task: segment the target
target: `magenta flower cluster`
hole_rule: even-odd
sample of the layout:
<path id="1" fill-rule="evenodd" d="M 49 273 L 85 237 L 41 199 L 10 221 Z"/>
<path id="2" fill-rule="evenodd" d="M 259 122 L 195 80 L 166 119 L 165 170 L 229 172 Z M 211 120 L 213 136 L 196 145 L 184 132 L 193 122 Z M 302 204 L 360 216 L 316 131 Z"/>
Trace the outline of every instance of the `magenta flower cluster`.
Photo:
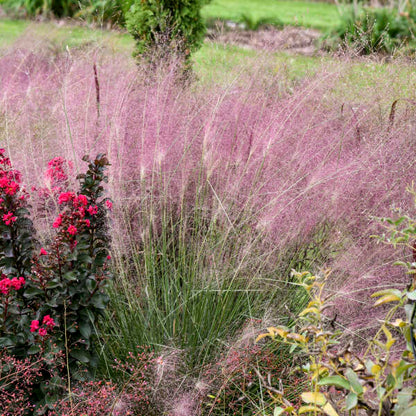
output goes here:
<path id="1" fill-rule="evenodd" d="M 11 290 L 19 290 L 23 287 L 25 283 L 25 279 L 22 277 L 14 277 L 10 279 L 6 275 L 2 274 L 2 278 L 0 281 L 0 294 L 4 295 L 8 295 L 9 294 Z"/>
<path id="2" fill-rule="evenodd" d="M 48 333 L 48 330 L 52 330 L 56 325 L 55 320 L 49 316 L 51 315 L 45 315 L 42 322 L 43 326 L 42 328 L 40 325 L 40 321 L 38 320 L 32 320 L 30 327 L 30 332 L 34 333 L 34 332 L 38 331 L 38 333 L 41 337 L 45 337 Z"/>

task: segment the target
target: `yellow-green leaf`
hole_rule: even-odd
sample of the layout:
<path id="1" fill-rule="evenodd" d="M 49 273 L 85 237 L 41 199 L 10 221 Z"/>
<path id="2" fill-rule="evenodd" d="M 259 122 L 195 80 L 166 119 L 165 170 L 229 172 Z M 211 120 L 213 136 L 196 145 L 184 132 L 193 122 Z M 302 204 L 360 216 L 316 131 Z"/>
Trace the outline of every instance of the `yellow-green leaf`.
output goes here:
<path id="1" fill-rule="evenodd" d="M 275 340 L 275 336 L 278 335 L 284 338 L 287 336 L 288 332 L 286 329 L 277 327 L 269 327 L 267 328 L 268 332 L 267 333 L 261 334 L 257 337 L 255 342 L 257 342 L 262 339 L 266 337 L 270 337 Z"/>
<path id="2" fill-rule="evenodd" d="M 346 399 L 346 409 L 347 411 L 351 410 L 357 406 L 358 402 L 358 395 L 352 392 L 350 393 L 349 393 Z"/>
<path id="3" fill-rule="evenodd" d="M 331 404 L 328 401 L 322 408 L 325 413 L 329 416 L 338 416 L 338 414 Z"/>
<path id="4" fill-rule="evenodd" d="M 336 375 L 338 376 L 329 376 L 322 379 L 318 382 L 318 385 L 334 386 L 346 389 L 346 390 L 350 390 L 351 388 L 349 381 L 344 378 L 344 377 L 340 376 Z"/>
<path id="5" fill-rule="evenodd" d="M 319 392 L 305 392 L 301 394 L 301 396 L 302 400 L 306 403 L 312 403 L 316 405 L 323 406 L 327 401 L 326 397 L 321 393 Z"/>
<path id="6" fill-rule="evenodd" d="M 280 416 L 284 411 L 285 413 L 285 409 L 281 407 L 275 407 L 274 409 L 273 416 Z"/>
<path id="7" fill-rule="evenodd" d="M 389 351 L 392 345 L 395 343 L 396 339 L 394 338 L 393 337 L 390 331 L 384 326 L 383 325 L 382 329 L 387 339 L 387 341 L 385 345 L 386 346 L 386 350 Z"/>
<path id="8" fill-rule="evenodd" d="M 312 314 L 319 315 L 320 313 L 319 309 L 318 309 L 315 307 L 309 307 L 305 309 L 299 314 L 299 316 L 303 316 L 307 314 Z"/>
<path id="9" fill-rule="evenodd" d="M 298 410 L 298 414 L 308 413 L 311 412 L 315 412 L 317 413 L 322 411 L 322 409 L 316 406 L 312 405 L 309 405 L 305 406 L 301 406 Z"/>
<path id="10" fill-rule="evenodd" d="M 396 327 L 402 328 L 408 325 L 407 324 L 407 323 L 401 319 L 397 318 L 399 319 L 395 319 L 397 320 L 391 324 Z"/>
<path id="11" fill-rule="evenodd" d="M 275 334 L 279 335 L 280 337 L 285 338 L 287 336 L 288 332 L 288 330 L 281 328 L 268 328 L 269 330 L 273 330 Z"/>
<path id="12" fill-rule="evenodd" d="M 381 366 L 377 364 L 374 364 L 371 368 L 371 372 L 372 374 L 377 376 L 378 374 L 381 370 Z"/>
<path id="13" fill-rule="evenodd" d="M 416 406 L 412 406 L 407 409 L 402 413 L 401 412 L 401 416 L 415 416 L 416 414 Z"/>
<path id="14" fill-rule="evenodd" d="M 304 343 L 308 342 L 307 341 L 305 337 L 303 335 L 295 333 L 291 333 L 287 335 L 288 340 L 289 339 L 292 339 L 299 342 Z"/>
<path id="15" fill-rule="evenodd" d="M 389 294 L 391 295 L 386 295 L 378 299 L 374 304 L 374 306 L 378 306 L 387 303 L 400 301 L 401 298 L 393 294 Z"/>
<path id="16" fill-rule="evenodd" d="M 263 333 L 265 334 L 261 334 L 256 337 L 255 343 L 256 343 L 262 339 L 267 337 L 271 337 L 272 336 L 268 333 Z"/>
<path id="17" fill-rule="evenodd" d="M 345 373 L 345 374 L 347 378 L 350 383 L 352 390 L 359 395 L 363 393 L 363 388 L 361 384 L 357 374 L 351 369 L 347 369 Z"/>
<path id="18" fill-rule="evenodd" d="M 402 294 L 399 290 L 390 288 L 392 289 L 386 289 L 376 292 L 371 295 L 371 297 L 377 297 L 389 295 L 393 295 L 397 297 L 401 298 Z"/>

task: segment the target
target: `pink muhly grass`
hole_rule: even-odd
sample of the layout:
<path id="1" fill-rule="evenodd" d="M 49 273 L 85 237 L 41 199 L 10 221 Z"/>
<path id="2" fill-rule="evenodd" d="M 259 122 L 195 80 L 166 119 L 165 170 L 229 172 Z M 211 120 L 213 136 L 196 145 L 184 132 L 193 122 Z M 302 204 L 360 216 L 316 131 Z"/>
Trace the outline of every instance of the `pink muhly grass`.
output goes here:
<path id="1" fill-rule="evenodd" d="M 201 88 L 180 86 L 170 71 L 149 80 L 123 56 L 91 50 L 53 56 L 45 53 L 31 53 L 13 49 L 0 58 L 0 109 L 7 119 L 7 133 L 2 133 L 15 165 L 36 183 L 42 178 L 42 169 L 52 157 L 61 156 L 73 162 L 76 174 L 80 158 L 84 153 L 107 152 L 112 163 L 108 190 L 114 203 L 113 239 L 116 256 L 140 249 L 148 237 L 162 226 L 164 215 L 172 215 L 190 229 L 196 211 L 210 224 L 219 227 L 234 256 L 243 276 L 256 276 L 260 281 L 264 270 L 275 270 L 276 264 L 288 262 L 293 251 L 314 243 L 318 231 L 325 225 L 332 250 L 321 262 L 335 269 L 334 284 L 344 298 L 360 284 L 367 285 L 366 276 L 377 274 L 375 287 L 390 281 L 391 252 L 376 246 L 368 237 L 374 232 L 371 217 L 387 215 L 394 204 L 409 208 L 404 189 L 415 177 L 415 148 L 412 142 L 414 127 L 410 117 L 401 112 L 390 125 L 387 110 L 380 116 L 379 110 L 367 96 L 365 105 L 357 106 L 329 90 L 338 85 L 337 74 L 319 73 L 315 78 L 297 86 L 291 93 L 282 94 L 266 77 L 243 86 Z M 207 268 L 224 264 L 224 253 L 217 254 L 207 249 L 213 259 L 205 262 Z M 353 307 L 344 318 L 346 324 L 353 324 L 362 309 Z M 95 102 L 96 94 L 92 63 L 96 62 L 100 91 L 100 103 Z M 413 114 L 414 108 L 404 105 Z"/>

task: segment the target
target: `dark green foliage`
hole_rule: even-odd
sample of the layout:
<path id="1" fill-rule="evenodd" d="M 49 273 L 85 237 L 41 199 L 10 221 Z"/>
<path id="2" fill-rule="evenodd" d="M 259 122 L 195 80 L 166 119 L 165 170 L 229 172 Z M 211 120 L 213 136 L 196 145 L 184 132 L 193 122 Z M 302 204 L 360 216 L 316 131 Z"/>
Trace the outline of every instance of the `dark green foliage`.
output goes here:
<path id="1" fill-rule="evenodd" d="M 88 21 L 103 22 L 108 22 L 123 25 L 125 21 L 124 17 L 131 5 L 133 0 L 63 0 L 51 0 L 47 1 L 41 0 L 4 0 L 2 3 L 3 7 L 10 13 L 26 17 L 35 17 L 39 15 L 50 17 L 63 18 L 68 17 L 81 18 Z"/>
<path id="2" fill-rule="evenodd" d="M 244 28 L 248 30 L 255 31 L 265 27 L 272 26 L 278 28 L 283 28 L 284 24 L 280 19 L 273 17 L 264 17 L 256 20 L 253 16 L 246 14 L 242 14 L 240 21 Z"/>
<path id="3" fill-rule="evenodd" d="M 203 5 L 210 1 L 208 0 L 135 0 L 126 18 L 128 29 L 136 41 L 136 55 L 140 55 L 148 53 L 154 53 L 155 49 L 162 55 L 161 58 L 171 55 L 177 55 L 187 60 L 191 52 L 200 47 L 203 41 L 205 32 L 205 27 L 200 12 Z"/>
<path id="4" fill-rule="evenodd" d="M 328 39 L 328 44 L 333 46 L 341 42 L 346 46 L 351 47 L 361 54 L 370 54 L 375 52 L 391 54 L 398 48 L 404 46 L 414 50 L 415 42 L 416 25 L 415 21 L 416 13 L 412 12 L 399 14 L 396 10 L 384 8 L 363 8 L 356 11 L 352 8 L 347 8 L 342 15 L 342 20 L 340 25 Z"/>
<path id="5" fill-rule="evenodd" d="M 121 26 L 125 26 L 125 17 L 133 2 L 133 0 L 91 0 L 77 2 L 80 7 L 75 16 L 79 17 L 88 21 L 92 21 L 100 23 L 107 22 Z"/>
<path id="6" fill-rule="evenodd" d="M 98 155 L 94 160 L 82 159 L 88 163 L 87 173 L 79 175 L 80 187 L 78 192 L 69 191 L 61 193 L 58 200 L 59 214 L 53 225 L 56 233 L 42 249 L 34 237 L 34 230 L 29 214 L 26 193 L 20 185 L 20 172 L 11 169 L 9 160 L 4 155 L 4 149 L 0 149 L 0 349 L 7 349 L 7 354 L 20 360 L 36 354 L 42 363 L 42 376 L 38 385 L 33 388 L 32 399 L 38 405 L 52 405 L 65 385 L 61 378 L 70 374 L 71 378 L 82 380 L 95 368 L 97 361 L 95 345 L 99 317 L 105 310 L 109 298 L 103 289 L 111 275 L 108 268 L 109 254 L 109 239 L 106 226 L 107 210 L 111 208 L 111 202 L 104 198 L 102 183 L 107 181 L 105 170 L 109 164 L 105 155 Z M 55 360 L 59 356 L 66 359 Z M 60 381 L 52 381 L 53 377 Z"/>

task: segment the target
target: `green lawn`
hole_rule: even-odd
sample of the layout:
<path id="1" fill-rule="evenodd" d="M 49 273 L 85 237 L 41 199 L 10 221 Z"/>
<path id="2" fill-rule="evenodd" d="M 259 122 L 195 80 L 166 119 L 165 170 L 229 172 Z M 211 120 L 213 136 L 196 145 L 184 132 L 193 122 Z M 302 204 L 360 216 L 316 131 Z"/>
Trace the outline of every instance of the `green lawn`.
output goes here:
<path id="1" fill-rule="evenodd" d="M 333 4 L 317 2 L 293 1 L 267 0 L 214 0 L 202 9 L 202 13 L 205 19 L 215 19 L 230 20 L 236 22 L 244 21 L 243 15 L 247 16 L 251 19 L 257 21 L 263 19 L 271 20 L 275 19 L 279 20 L 285 25 L 298 25 L 326 31 L 331 29 L 338 24 L 340 18 L 337 7 Z"/>
<path id="2" fill-rule="evenodd" d="M 28 24 L 26 21 L 18 20 L 20 21 L 6 20 L 0 20 L 0 47 L 3 47 L 9 44 L 14 42 L 24 31 L 27 28 Z"/>
<path id="3" fill-rule="evenodd" d="M 35 38 L 57 46 L 65 48 L 66 46 L 73 47 L 94 43 L 102 43 L 109 47 L 117 49 L 133 49 L 133 39 L 126 33 L 96 29 L 73 25 L 67 25 L 63 26 L 54 22 L 36 23 L 23 20 L 12 20 L 0 19 L 0 48 L 13 44 L 19 37 L 25 34 L 30 37 L 32 33 Z"/>

